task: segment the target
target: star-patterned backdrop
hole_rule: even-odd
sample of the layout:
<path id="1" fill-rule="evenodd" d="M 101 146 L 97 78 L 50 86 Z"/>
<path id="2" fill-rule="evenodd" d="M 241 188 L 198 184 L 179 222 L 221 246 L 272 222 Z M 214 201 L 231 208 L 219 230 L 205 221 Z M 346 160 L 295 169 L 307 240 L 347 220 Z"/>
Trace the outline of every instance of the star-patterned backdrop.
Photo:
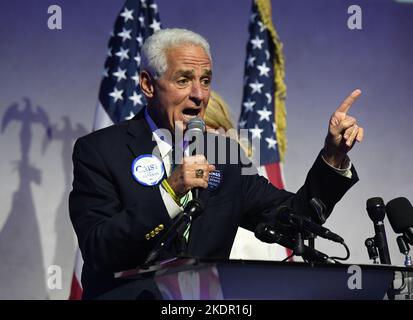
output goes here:
<path id="1" fill-rule="evenodd" d="M 145 104 L 145 100 L 139 86 L 139 71 L 141 60 L 140 51 L 144 40 L 153 33 L 161 29 L 161 26 L 157 4 L 150 0 L 128 0 L 125 4 L 116 22 L 110 38 L 105 66 L 99 94 L 99 102 L 109 116 L 113 123 L 133 117 Z"/>
<path id="2" fill-rule="evenodd" d="M 274 70 L 273 59 L 274 49 L 272 45 L 271 35 L 258 14 L 258 9 L 256 4 L 254 3 L 250 19 L 249 30 L 250 36 L 247 45 L 247 55 L 245 63 L 244 88 L 241 112 L 239 123 L 239 129 L 249 129 L 252 146 L 259 145 L 259 150 L 253 150 L 253 155 L 257 164 L 264 165 L 272 163 L 278 163 L 280 159 L 277 145 L 276 128 L 274 109 Z"/>

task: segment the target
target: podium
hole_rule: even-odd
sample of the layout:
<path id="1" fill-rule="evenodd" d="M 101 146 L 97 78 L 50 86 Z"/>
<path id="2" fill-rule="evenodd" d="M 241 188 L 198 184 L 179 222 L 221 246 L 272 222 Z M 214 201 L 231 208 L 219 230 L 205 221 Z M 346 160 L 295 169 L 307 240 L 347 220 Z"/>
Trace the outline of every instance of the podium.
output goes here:
<path id="1" fill-rule="evenodd" d="M 413 271 L 403 267 L 376 265 L 320 264 L 310 264 L 298 262 L 282 262 L 243 260 L 205 259 L 190 258 L 170 260 L 153 266 L 146 270 L 131 270 L 115 275 L 123 280 L 128 280 L 127 283 L 101 296 L 100 299 L 131 299 L 192 300 L 220 300 L 224 299 L 237 300 L 299 300 L 328 299 L 341 300 L 346 299 L 357 300 L 362 299 L 379 300 L 386 299 L 386 294 L 398 273 Z"/>

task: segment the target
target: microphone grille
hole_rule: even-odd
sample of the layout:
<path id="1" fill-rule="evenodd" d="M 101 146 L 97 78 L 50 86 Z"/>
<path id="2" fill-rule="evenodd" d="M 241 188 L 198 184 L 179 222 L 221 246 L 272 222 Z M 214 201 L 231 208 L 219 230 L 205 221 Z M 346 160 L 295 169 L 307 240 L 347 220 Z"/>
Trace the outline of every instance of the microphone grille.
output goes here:
<path id="1" fill-rule="evenodd" d="M 413 208 L 411 204 L 408 199 L 403 197 L 399 197 L 392 200 L 387 203 L 386 208 L 388 218 L 391 225 L 393 229 L 396 233 L 402 233 L 409 227 L 413 227 Z"/>
<path id="2" fill-rule="evenodd" d="M 383 221 L 384 218 L 386 213 L 385 209 L 385 205 L 383 199 L 379 197 L 372 197 L 374 198 L 369 198 L 366 202 L 366 207 L 368 214 L 370 218 L 373 222 Z"/>
<path id="3" fill-rule="evenodd" d="M 187 126 L 187 130 L 194 130 L 198 131 L 205 132 L 206 128 L 206 126 L 204 120 L 198 117 L 195 117 L 188 121 Z"/>
<path id="4" fill-rule="evenodd" d="M 366 202 L 366 206 L 368 209 L 370 208 L 381 207 L 385 207 L 383 199 L 380 197 L 372 197 L 374 198 L 369 198 Z"/>

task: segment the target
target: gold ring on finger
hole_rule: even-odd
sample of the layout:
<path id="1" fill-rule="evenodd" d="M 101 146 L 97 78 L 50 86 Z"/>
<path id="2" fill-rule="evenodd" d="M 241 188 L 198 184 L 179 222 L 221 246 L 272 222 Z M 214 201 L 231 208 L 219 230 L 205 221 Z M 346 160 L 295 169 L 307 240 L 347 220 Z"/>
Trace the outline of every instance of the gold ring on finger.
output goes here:
<path id="1" fill-rule="evenodd" d="M 204 172 L 204 170 L 202 169 L 197 169 L 196 168 L 195 173 L 196 178 L 203 178 Z"/>

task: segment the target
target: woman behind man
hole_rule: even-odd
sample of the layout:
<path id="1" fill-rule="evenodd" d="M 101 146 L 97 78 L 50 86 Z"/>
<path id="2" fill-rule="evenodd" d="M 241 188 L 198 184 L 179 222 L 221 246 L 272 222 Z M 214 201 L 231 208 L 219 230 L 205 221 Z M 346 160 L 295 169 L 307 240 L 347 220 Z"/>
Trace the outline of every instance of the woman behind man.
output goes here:
<path id="1" fill-rule="evenodd" d="M 238 228 L 237 234 L 230 255 L 230 259 L 272 260 L 282 260 L 287 256 L 286 249 L 280 246 L 262 242 L 256 238 L 252 232 L 242 228 Z M 226 135 L 237 140 L 238 140 L 233 122 L 229 110 L 228 106 L 219 94 L 212 90 L 204 118 L 208 131 Z M 240 143 L 244 150 L 248 150 L 248 141 L 241 141 Z M 246 153 L 250 156 L 249 152 Z"/>

